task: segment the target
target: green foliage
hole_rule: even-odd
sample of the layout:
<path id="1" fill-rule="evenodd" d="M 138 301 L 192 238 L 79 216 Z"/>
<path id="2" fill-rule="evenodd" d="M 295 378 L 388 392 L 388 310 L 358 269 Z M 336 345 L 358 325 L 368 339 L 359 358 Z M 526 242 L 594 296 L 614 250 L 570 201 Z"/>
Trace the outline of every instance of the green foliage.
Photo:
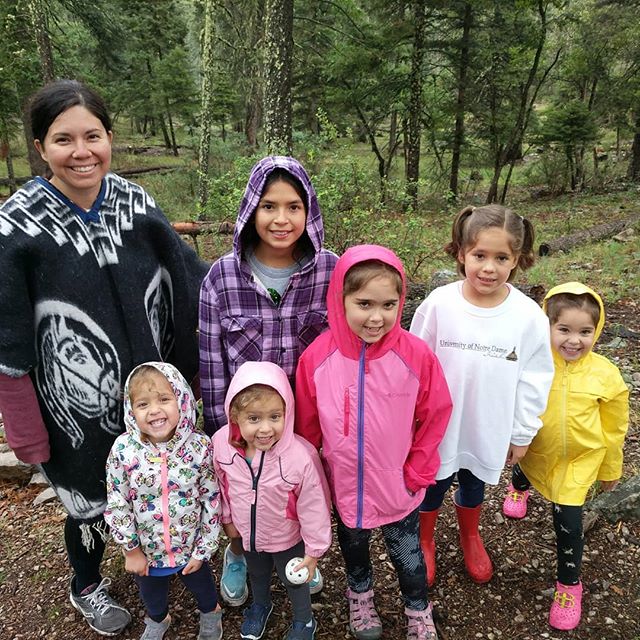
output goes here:
<path id="1" fill-rule="evenodd" d="M 248 156 L 244 157 L 238 157 L 234 160 L 230 169 L 216 175 L 212 175 L 209 180 L 209 194 L 207 204 L 202 214 L 204 219 L 220 222 L 225 220 L 234 222 L 236 218 L 246 186 L 251 169 L 261 156 Z"/>
<path id="2" fill-rule="evenodd" d="M 598 128 L 592 113 L 584 102 L 574 100 L 555 106 L 547 111 L 540 130 L 540 138 L 543 143 L 557 143 L 562 146 L 567 154 L 572 154 L 576 148 L 596 140 L 598 133 Z"/>

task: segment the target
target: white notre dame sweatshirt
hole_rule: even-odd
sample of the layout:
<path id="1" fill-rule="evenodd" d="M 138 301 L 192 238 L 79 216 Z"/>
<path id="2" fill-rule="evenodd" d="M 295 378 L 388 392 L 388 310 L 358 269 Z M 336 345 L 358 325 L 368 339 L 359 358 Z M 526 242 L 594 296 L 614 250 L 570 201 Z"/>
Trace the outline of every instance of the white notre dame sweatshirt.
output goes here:
<path id="1" fill-rule="evenodd" d="M 477 307 L 466 301 L 462 294 L 462 280 L 435 289 L 421 304 L 412 319 L 410 331 L 426 341 L 441 362 L 453 400 L 453 411 L 444 437 L 439 448 L 441 466 L 436 478 L 443 479 L 464 467 L 486 483 L 497 484 L 511 443 L 515 445 L 528 445 L 541 426 L 540 416 L 545 410 L 554 371 L 550 343 L 548 318 L 535 302 L 509 284 L 509 296 L 500 305 L 490 308 Z"/>

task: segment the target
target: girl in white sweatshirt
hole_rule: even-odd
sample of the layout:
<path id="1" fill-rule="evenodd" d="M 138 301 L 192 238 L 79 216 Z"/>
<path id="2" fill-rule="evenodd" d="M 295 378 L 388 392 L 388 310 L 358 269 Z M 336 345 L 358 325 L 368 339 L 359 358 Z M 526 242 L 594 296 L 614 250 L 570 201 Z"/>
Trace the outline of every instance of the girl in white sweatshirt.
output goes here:
<path id="1" fill-rule="evenodd" d="M 435 547 L 433 535 L 439 509 L 456 475 L 459 487 L 454 496 L 466 569 L 473 581 L 480 583 L 489 581 L 493 573 L 492 564 L 479 535 L 478 528 L 485 483 L 497 484 L 504 464 L 515 464 L 524 454 L 541 424 L 540 415 L 544 412 L 553 375 L 553 365 L 549 342 L 549 326 L 545 315 L 536 303 L 509 284 L 518 267 L 525 269 L 533 264 L 533 229 L 529 221 L 500 205 L 465 207 L 454 220 L 451 241 L 444 250 L 456 259 L 461 280 L 435 289 L 418 308 L 409 330 L 426 341 L 441 362 L 453 400 L 453 411 L 439 450 L 441 461 L 435 484 L 428 488 L 420 510 L 421 543 L 427 566 L 429 586 L 435 581 Z"/>

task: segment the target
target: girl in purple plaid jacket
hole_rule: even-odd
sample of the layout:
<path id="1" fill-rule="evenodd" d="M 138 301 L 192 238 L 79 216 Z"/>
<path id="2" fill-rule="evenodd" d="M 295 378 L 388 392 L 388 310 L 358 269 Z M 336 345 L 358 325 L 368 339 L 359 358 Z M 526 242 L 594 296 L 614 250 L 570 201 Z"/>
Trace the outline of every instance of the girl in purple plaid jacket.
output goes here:
<path id="1" fill-rule="evenodd" d="M 245 361 L 270 361 L 280 366 L 286 373 L 293 388 L 298 359 L 302 352 L 327 326 L 326 295 L 330 277 L 338 257 L 322 247 L 324 235 L 323 222 L 315 191 L 303 166 L 292 157 L 270 156 L 261 160 L 253 167 L 240 207 L 234 231 L 233 250 L 214 263 L 202 284 L 199 315 L 200 341 L 200 380 L 203 402 L 205 431 L 211 435 L 227 423 L 223 402 L 231 379 Z M 247 599 L 246 574 L 241 542 L 230 529 L 231 544 L 225 551 L 220 593 L 228 604 L 239 606 Z M 318 573 L 311 585 L 312 593 L 320 590 L 321 584 Z"/>

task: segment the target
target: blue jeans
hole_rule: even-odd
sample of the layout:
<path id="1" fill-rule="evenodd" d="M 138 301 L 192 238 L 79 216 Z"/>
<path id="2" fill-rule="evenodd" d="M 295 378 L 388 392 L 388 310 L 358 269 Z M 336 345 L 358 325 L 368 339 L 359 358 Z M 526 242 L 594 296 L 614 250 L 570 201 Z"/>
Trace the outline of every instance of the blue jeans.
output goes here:
<path id="1" fill-rule="evenodd" d="M 473 473 L 466 469 L 462 469 L 445 479 L 437 480 L 435 485 L 431 485 L 427 490 L 423 501 L 420 507 L 420 511 L 424 512 L 439 509 L 443 502 L 445 494 L 451 486 L 457 474 L 459 487 L 455 494 L 455 502 L 460 506 L 470 508 L 476 507 L 482 503 L 484 499 L 484 495 L 485 483 L 476 477 Z"/>

